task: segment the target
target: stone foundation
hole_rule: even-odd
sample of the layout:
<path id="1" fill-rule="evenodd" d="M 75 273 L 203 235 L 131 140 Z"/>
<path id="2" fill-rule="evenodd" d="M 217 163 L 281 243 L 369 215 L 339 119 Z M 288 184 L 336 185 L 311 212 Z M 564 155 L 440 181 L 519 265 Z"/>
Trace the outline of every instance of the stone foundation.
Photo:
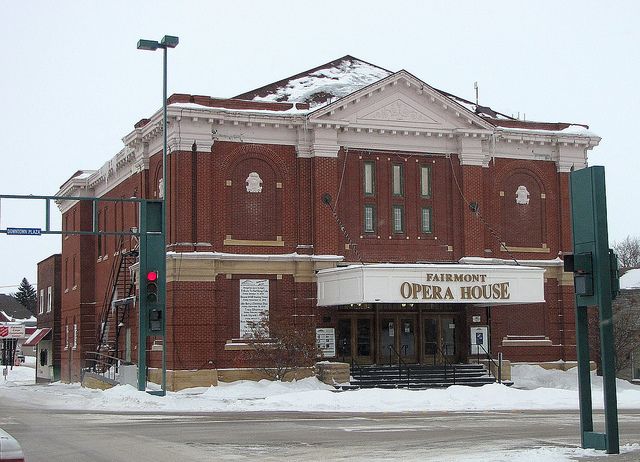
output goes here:
<path id="1" fill-rule="evenodd" d="M 326 384 L 332 385 L 339 384 L 345 384 L 350 382 L 350 366 L 348 363 L 323 361 L 315 364 L 315 374 L 319 380 Z"/>
<path id="2" fill-rule="evenodd" d="M 265 371 L 260 369 L 246 368 L 235 368 L 233 369 L 217 369 L 218 380 L 222 382 L 231 382 L 239 380 L 250 380 L 257 381 L 265 379 L 268 380 L 272 380 L 272 377 Z M 314 369 L 310 367 L 300 368 L 285 374 L 284 380 L 287 381 L 297 380 L 314 376 Z"/>
<path id="3" fill-rule="evenodd" d="M 177 391 L 188 388 L 216 386 L 218 383 L 218 371 L 214 369 L 204 369 L 200 370 L 166 370 L 166 389 L 169 391 Z M 148 371 L 148 381 L 161 385 L 162 377 L 162 369 L 150 368 Z"/>

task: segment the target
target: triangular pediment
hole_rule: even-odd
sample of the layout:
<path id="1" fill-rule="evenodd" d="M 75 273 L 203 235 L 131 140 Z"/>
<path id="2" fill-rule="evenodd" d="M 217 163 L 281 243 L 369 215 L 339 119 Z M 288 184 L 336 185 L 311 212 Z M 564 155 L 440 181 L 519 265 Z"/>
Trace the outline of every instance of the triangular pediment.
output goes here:
<path id="1" fill-rule="evenodd" d="M 392 130 L 451 130 L 463 128 L 468 129 L 493 129 L 490 124 L 465 107 L 405 71 L 400 71 L 355 92 L 317 110 L 311 114 L 310 120 L 319 123 L 334 123 L 347 126 L 382 128 L 386 127 Z"/>
<path id="2" fill-rule="evenodd" d="M 375 109 L 371 112 L 360 117 L 363 120 L 371 120 L 378 121 L 382 120 L 393 121 L 400 121 L 415 122 L 429 124 L 439 124 L 440 122 L 431 116 L 411 101 L 406 101 L 400 98 L 380 108 Z"/>

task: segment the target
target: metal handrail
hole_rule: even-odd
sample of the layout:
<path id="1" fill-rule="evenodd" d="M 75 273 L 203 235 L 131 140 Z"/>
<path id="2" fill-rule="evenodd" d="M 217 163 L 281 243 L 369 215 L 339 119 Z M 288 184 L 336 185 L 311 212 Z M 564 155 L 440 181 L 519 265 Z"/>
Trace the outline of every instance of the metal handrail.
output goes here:
<path id="1" fill-rule="evenodd" d="M 113 356 L 98 352 L 90 351 L 85 352 L 86 358 L 85 358 L 87 366 L 83 370 L 100 374 L 105 377 L 114 380 L 118 372 L 120 359 Z"/>
<path id="2" fill-rule="evenodd" d="M 426 344 L 430 344 L 435 346 L 435 351 L 433 354 L 433 362 L 436 366 L 436 356 L 438 353 L 443 362 L 445 375 L 446 380 L 448 376 L 447 366 L 451 367 L 453 374 L 453 384 L 456 385 L 456 365 L 448 361 L 440 345 L 436 342 L 425 342 Z"/>
<path id="3" fill-rule="evenodd" d="M 353 370 L 355 365 L 355 367 L 361 375 L 362 375 L 364 371 L 361 365 L 357 362 L 353 356 L 351 356 L 351 369 Z"/>
<path id="4" fill-rule="evenodd" d="M 498 383 L 502 383 L 502 362 L 500 359 L 497 363 L 485 348 L 482 344 L 475 344 L 473 345 L 482 349 L 485 355 L 487 360 L 494 365 L 497 371 L 497 376 L 491 372 L 491 368 L 489 366 L 488 371 L 490 375 L 494 376 L 498 382 Z M 477 357 L 477 364 L 480 364 L 480 355 L 478 352 Z"/>
<path id="5" fill-rule="evenodd" d="M 398 376 L 399 380 L 402 380 L 402 365 L 404 365 L 407 371 L 407 387 L 411 386 L 410 385 L 410 369 L 407 363 L 403 360 L 401 356 L 398 352 L 393 345 L 388 345 L 389 351 L 389 365 L 392 366 L 392 357 L 391 352 L 395 353 L 398 359 Z M 404 345 L 400 348 L 406 347 L 408 345 Z"/>

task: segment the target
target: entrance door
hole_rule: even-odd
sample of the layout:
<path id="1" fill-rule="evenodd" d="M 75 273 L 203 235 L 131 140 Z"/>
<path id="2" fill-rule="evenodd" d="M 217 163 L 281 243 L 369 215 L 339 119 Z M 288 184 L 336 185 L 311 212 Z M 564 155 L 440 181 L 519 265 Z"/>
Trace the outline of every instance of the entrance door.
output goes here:
<path id="1" fill-rule="evenodd" d="M 446 361 L 450 363 L 457 362 L 456 337 L 456 328 L 455 317 L 451 315 L 432 315 L 423 318 L 423 356 L 423 361 L 427 364 L 442 364 Z"/>
<path id="2" fill-rule="evenodd" d="M 398 356 L 400 356 L 405 363 L 413 363 L 417 362 L 417 354 L 416 317 L 408 314 L 402 314 L 400 315 L 385 315 L 381 318 L 380 331 L 380 352 L 382 363 L 395 364 L 399 362 Z"/>
<path id="3" fill-rule="evenodd" d="M 353 316 L 355 317 L 343 318 L 338 319 L 337 328 L 337 342 L 338 358 L 346 362 L 353 360 L 360 364 L 371 364 L 373 361 L 373 353 L 372 332 L 373 318 L 370 316 Z"/>

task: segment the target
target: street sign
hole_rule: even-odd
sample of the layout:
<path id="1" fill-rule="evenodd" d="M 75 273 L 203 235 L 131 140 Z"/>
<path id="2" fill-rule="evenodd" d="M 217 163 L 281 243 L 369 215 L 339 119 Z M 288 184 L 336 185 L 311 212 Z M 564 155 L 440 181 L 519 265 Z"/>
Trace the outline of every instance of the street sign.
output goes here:
<path id="1" fill-rule="evenodd" d="M 21 324 L 10 324 L 2 323 L 0 326 L 0 339 L 12 339 L 23 338 L 25 335 L 25 326 Z"/>
<path id="2" fill-rule="evenodd" d="M 40 236 L 41 234 L 41 228 L 7 228 L 6 230 L 6 234 L 9 235 L 35 236 Z"/>

